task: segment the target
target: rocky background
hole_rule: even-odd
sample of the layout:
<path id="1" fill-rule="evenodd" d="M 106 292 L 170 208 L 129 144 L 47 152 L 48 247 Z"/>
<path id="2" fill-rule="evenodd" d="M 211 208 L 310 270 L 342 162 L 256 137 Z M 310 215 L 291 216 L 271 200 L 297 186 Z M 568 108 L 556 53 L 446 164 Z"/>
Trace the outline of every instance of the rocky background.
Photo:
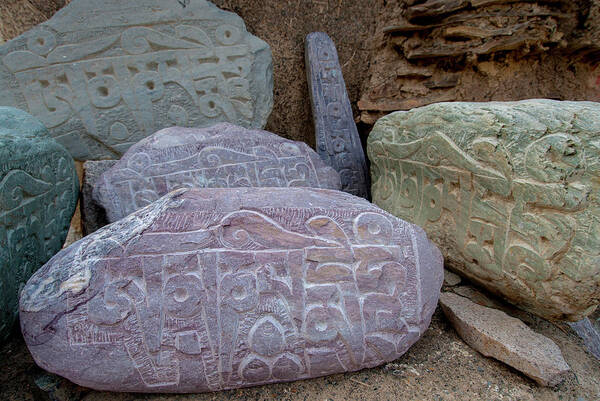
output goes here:
<path id="1" fill-rule="evenodd" d="M 213 0 L 217 6 L 237 13 L 244 19 L 250 32 L 269 42 L 273 53 L 274 69 L 274 107 L 266 129 L 290 139 L 301 140 L 314 147 L 315 143 L 304 62 L 304 39 L 309 32 L 326 31 L 336 44 L 349 95 L 363 140 L 378 117 L 397 110 L 405 110 L 439 101 L 462 101 L 519 100 L 529 98 L 548 98 L 562 100 L 600 100 L 600 0 L 546 0 L 542 1 L 522 0 L 304 0 L 292 1 L 270 0 Z M 1 0 L 0 5 L 0 40 L 8 40 L 50 17 L 71 0 Z"/>

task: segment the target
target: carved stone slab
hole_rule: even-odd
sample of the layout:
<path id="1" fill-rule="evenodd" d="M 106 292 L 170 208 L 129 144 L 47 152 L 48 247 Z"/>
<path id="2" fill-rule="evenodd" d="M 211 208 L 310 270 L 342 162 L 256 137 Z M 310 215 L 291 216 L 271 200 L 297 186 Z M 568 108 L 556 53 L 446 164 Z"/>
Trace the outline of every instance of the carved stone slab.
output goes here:
<path id="1" fill-rule="evenodd" d="M 375 366 L 400 357 L 425 331 L 435 310 L 443 277 L 441 254 L 420 228 L 396 218 L 364 200 L 339 191 L 304 188 L 239 188 L 231 189 L 180 189 L 69 246 L 56 256 L 29 281 L 21 297 L 21 327 L 34 360 L 45 369 L 61 375 L 78 384 L 100 390 L 150 392 L 202 392 L 301 379 Z"/>
<path id="2" fill-rule="evenodd" d="M 33 273 L 61 249 L 66 237 L 77 201 L 79 185 L 73 160 L 65 149 L 49 136 L 47 131 L 40 121 L 19 109 L 0 107 L 0 341 L 5 339 L 9 334 L 17 317 L 18 307 L 18 292 Z"/>
<path id="3" fill-rule="evenodd" d="M 51 134 L 79 160 L 117 159 L 133 144 L 162 128 L 175 125 L 202 127 L 225 121 L 248 127 L 263 128 L 272 107 L 272 65 L 270 48 L 265 42 L 249 34 L 242 19 L 235 14 L 223 11 L 205 0 L 74 0 L 49 20 L 0 47 L 0 104 L 22 108 L 39 118 L 50 130 Z"/>
<path id="4" fill-rule="evenodd" d="M 223 122 L 207 129 L 194 129 L 175 127 L 162 130 L 130 148 L 120 161 L 107 171 L 96 181 L 93 195 L 98 204 L 104 207 L 108 221 L 113 222 L 145 206 L 171 191 L 183 187 L 212 187 L 217 188 L 240 187 L 308 187 L 340 189 L 340 178 L 336 171 L 325 164 L 313 150 L 304 143 L 291 141 L 266 131 L 250 130 Z"/>
<path id="5" fill-rule="evenodd" d="M 315 32 L 308 35 L 305 42 L 305 61 L 315 129 L 317 151 L 323 160 L 340 173 L 343 190 L 360 197 L 367 198 L 369 190 L 369 177 L 363 149 L 353 116 L 335 45 L 328 35 L 322 32 Z"/>
<path id="6" fill-rule="evenodd" d="M 600 301 L 600 160 L 600 104 L 591 102 L 564 102 L 545 100 L 531 100 L 522 102 L 462 103 L 442 103 L 393 114 L 380 119 L 369 136 L 368 151 L 372 166 L 374 202 L 397 216 L 422 226 L 443 251 L 447 263 L 450 267 L 523 308 L 548 319 L 580 320 L 592 311 Z"/>
<path id="7" fill-rule="evenodd" d="M 88 235 L 100 228 L 108 224 L 104 208 L 93 199 L 93 191 L 94 185 L 103 173 L 115 165 L 118 162 L 114 160 L 101 160 L 99 161 L 86 161 L 83 165 L 83 171 L 80 208 L 81 210 L 81 222 L 83 235 Z"/>

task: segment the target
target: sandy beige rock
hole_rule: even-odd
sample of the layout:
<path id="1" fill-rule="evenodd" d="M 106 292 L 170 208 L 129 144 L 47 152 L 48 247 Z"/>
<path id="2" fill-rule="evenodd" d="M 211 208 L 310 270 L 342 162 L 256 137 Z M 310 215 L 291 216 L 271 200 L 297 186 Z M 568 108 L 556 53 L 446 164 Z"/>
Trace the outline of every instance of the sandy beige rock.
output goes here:
<path id="1" fill-rule="evenodd" d="M 521 321 L 508 315 L 501 311 L 477 305 L 466 298 L 452 293 L 444 292 L 439 299 L 443 311 L 463 340 L 472 347 L 486 356 L 497 359 L 520 371 L 541 385 L 548 386 L 553 386 L 561 382 L 570 368 L 565 361 L 559 348 L 553 341 L 546 337 L 533 331 Z"/>

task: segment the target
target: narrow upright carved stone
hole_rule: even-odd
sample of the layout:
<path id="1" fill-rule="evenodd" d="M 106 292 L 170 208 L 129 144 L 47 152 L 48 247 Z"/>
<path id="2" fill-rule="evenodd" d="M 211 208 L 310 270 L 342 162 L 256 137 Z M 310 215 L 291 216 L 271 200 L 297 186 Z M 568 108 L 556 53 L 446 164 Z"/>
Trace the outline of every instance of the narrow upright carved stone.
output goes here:
<path id="1" fill-rule="evenodd" d="M 323 162 L 313 150 L 304 143 L 291 141 L 266 131 L 250 130 L 223 122 L 207 129 L 196 129 L 175 127 L 162 130 L 131 147 L 125 155 L 96 181 L 93 194 L 95 201 L 105 209 L 108 222 L 113 222 L 145 206 L 171 191 L 182 187 L 197 188 L 208 187 L 219 188 L 242 187 L 311 187 L 331 189 L 340 189 L 340 179 L 338 173 Z"/>
<path id="2" fill-rule="evenodd" d="M 131 145 L 162 128 L 175 125 L 202 127 L 225 121 L 252 128 L 263 128 L 272 108 L 272 65 L 270 48 L 265 42 L 248 33 L 242 19 L 235 14 L 223 11 L 205 0 L 73 0 L 52 18 L 0 47 L 0 104 L 27 109 L 49 128 L 52 135 L 78 160 L 116 159 L 120 157 Z"/>
<path id="3" fill-rule="evenodd" d="M 369 178 L 363 149 L 353 116 L 335 45 L 328 35 L 322 32 L 313 32 L 306 37 L 305 50 L 305 61 L 315 129 L 317 151 L 323 160 L 339 172 L 342 183 L 342 190 L 364 198 L 368 197 Z"/>
<path id="4" fill-rule="evenodd" d="M 420 228 L 396 218 L 364 200 L 338 191 L 307 188 L 237 188 L 233 189 L 180 189 L 69 246 L 56 256 L 29 281 L 21 296 L 21 327 L 30 350 L 37 364 L 78 384 L 100 390 L 150 392 L 204 392 L 314 377 L 375 366 L 400 357 L 425 332 L 437 304 L 443 275 L 441 254 Z"/>
<path id="5" fill-rule="evenodd" d="M 397 216 L 422 226 L 442 250 L 450 267 L 525 309 L 549 319 L 579 320 L 591 313 L 600 301 L 600 102 L 563 102 L 547 100 L 529 100 L 518 102 L 463 103 L 440 103 L 404 112 L 396 112 L 379 120 L 369 136 L 368 151 L 372 165 L 373 185 L 373 202 Z"/>
<path id="6" fill-rule="evenodd" d="M 0 107 L 0 341 L 7 337 L 16 319 L 18 310 L 18 292 L 33 273 L 63 247 L 77 201 L 79 181 L 76 174 L 73 160 L 65 149 L 49 136 L 47 130 L 39 121 L 23 111 L 12 108 Z"/>

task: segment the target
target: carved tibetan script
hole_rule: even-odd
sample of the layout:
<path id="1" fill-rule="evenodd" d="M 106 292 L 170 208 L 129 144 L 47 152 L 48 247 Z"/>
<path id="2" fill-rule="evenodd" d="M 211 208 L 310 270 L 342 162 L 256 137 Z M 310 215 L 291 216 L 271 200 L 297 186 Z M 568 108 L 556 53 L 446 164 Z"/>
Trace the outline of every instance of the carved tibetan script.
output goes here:
<path id="1" fill-rule="evenodd" d="M 306 378 L 369 367 L 398 358 L 418 339 L 428 325 L 437 303 L 442 279 L 442 257 L 421 230 L 355 197 L 335 191 L 311 189 L 254 188 L 180 190 L 72 245 L 29 284 L 22 301 L 23 328 L 31 350 L 37 360 L 81 385 L 116 391 L 187 392 L 211 391 Z M 77 287 L 57 297 L 46 276 L 61 275 L 61 289 Z M 46 310 L 56 311 L 66 307 L 67 313 L 45 326 Z M 95 355 L 93 366 L 73 372 L 61 364 L 68 362 L 89 366 L 88 356 Z"/>
<path id="2" fill-rule="evenodd" d="M 314 120 L 317 150 L 320 156 L 340 173 L 343 190 L 360 197 L 367 198 L 369 191 L 369 178 L 363 149 L 357 129 L 354 121 L 351 107 L 334 43 L 326 33 L 316 32 L 307 35 L 305 50 L 307 76 Z"/>
<path id="3" fill-rule="evenodd" d="M 546 318 L 579 320 L 592 311 L 600 296 L 599 258 L 600 254 L 600 203 L 598 199 L 600 168 L 600 126 L 598 122 L 600 104 L 591 102 L 560 102 L 544 100 L 532 100 L 523 102 L 462 103 L 441 103 L 405 112 L 394 113 L 379 120 L 369 138 L 369 154 L 373 170 L 373 202 L 397 216 L 422 226 L 445 253 L 447 263 L 474 280 L 507 298 L 518 305 Z"/>
<path id="4" fill-rule="evenodd" d="M 340 180 L 337 172 L 325 164 L 313 150 L 304 143 L 288 140 L 266 131 L 246 129 L 223 122 L 210 128 L 198 129 L 175 127 L 162 130 L 132 147 L 118 162 L 101 176 L 94 185 L 94 198 L 104 209 L 109 222 L 115 221 L 145 206 L 171 191 L 182 187 L 193 188 L 274 187 L 307 187 L 340 189 Z"/>
<path id="5" fill-rule="evenodd" d="M 0 104 L 21 108 L 36 116 L 50 129 L 52 136 L 67 148 L 78 160 L 118 158 L 134 143 L 164 127 L 173 126 L 208 126 L 225 120 L 246 127 L 263 128 L 272 106 L 272 70 L 270 49 L 266 43 L 248 33 L 243 22 L 237 15 L 220 10 L 204 0 L 106 0 L 74 0 L 51 19 L 0 47 Z"/>

